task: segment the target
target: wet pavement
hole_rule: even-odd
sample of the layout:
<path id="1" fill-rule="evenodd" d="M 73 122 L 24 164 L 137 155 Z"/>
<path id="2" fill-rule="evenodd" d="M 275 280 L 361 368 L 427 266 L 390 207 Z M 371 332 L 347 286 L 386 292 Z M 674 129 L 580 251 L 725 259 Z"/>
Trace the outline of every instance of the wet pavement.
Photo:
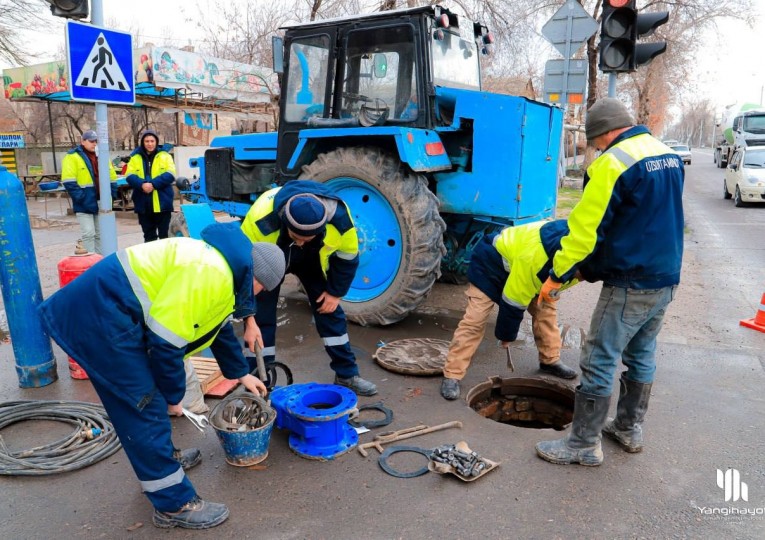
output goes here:
<path id="1" fill-rule="evenodd" d="M 220 444 L 211 429 L 203 436 L 185 418 L 173 418 L 175 444 L 182 447 L 197 446 L 203 451 L 204 462 L 188 474 L 202 497 L 230 505 L 231 517 L 222 526 L 207 532 L 155 529 L 151 524 L 151 510 L 122 451 L 78 472 L 38 478 L 0 477 L 5 503 L 0 510 L 0 537 L 13 539 L 214 537 L 271 539 L 372 538 L 761 538 L 765 536 L 765 501 L 763 368 L 759 336 L 741 334 L 755 346 L 739 347 L 695 339 L 673 304 L 657 353 L 658 372 L 645 425 L 646 448 L 641 454 L 627 454 L 610 441 L 603 441 L 605 460 L 601 467 L 557 466 L 540 460 L 533 451 L 536 442 L 561 436 L 556 430 L 519 428 L 480 417 L 462 399 L 449 403 L 439 396 L 440 378 L 404 376 L 384 370 L 371 359 L 379 343 L 412 337 L 449 340 L 464 307 L 463 287 L 438 284 L 425 305 L 398 325 L 383 328 L 350 326 L 349 331 L 363 376 L 378 384 L 379 395 L 358 400 L 362 404 L 381 401 L 395 413 L 392 425 L 360 436 L 365 443 L 377 432 L 460 420 L 464 426 L 407 440 L 405 444 L 429 448 L 461 441 L 501 466 L 473 483 L 431 473 L 412 479 L 396 479 L 380 470 L 375 449 L 367 459 L 354 450 L 328 463 L 301 458 L 289 450 L 287 432 L 274 430 L 268 460 L 252 469 L 227 466 Z M 334 377 L 304 301 L 291 278 L 283 289 L 277 338 L 278 359 L 290 365 L 297 382 L 331 383 Z M 18 389 L 11 345 L 0 346 L 0 390 L 6 401 L 22 399 L 98 401 L 89 382 L 72 380 L 67 373 L 65 355 L 55 346 L 60 380 L 42 389 Z M 585 284 L 567 291 L 560 303 L 560 321 L 568 338 L 562 361 L 575 369 L 578 365 L 578 347 L 600 287 Z M 69 253 L 78 232 L 75 226 L 34 231 L 42 284 L 46 296 L 57 288 L 56 262 Z M 462 386 L 462 394 L 492 376 L 509 377 L 504 352 L 496 346 L 491 326 Z M 725 502 L 725 491 L 717 486 L 717 469 L 737 468 L 748 485 L 749 501 Z M 529 337 L 513 346 L 514 377 L 538 377 L 535 347 Z M 48 423 L 0 430 L 7 446 L 18 449 L 50 435 Z M 142 241 L 137 223 L 123 218 L 117 221 L 120 247 Z M 405 470 L 423 466 L 423 457 L 398 454 L 390 463 Z M 758 511 L 760 516 L 724 516 L 738 509 Z"/>

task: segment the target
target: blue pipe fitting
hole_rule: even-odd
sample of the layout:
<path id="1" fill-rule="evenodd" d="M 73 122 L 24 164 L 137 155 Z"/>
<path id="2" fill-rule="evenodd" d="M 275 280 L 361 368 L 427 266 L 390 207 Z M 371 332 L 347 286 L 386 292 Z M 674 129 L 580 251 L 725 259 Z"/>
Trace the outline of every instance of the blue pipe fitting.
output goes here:
<path id="1" fill-rule="evenodd" d="M 316 383 L 312 382 L 275 388 L 270 395 L 272 407 L 277 410 L 276 428 L 290 430 L 289 442 L 290 448 L 297 454 L 308 459 L 329 460 L 347 452 L 358 445 L 358 434 L 348 423 L 350 413 L 356 411 L 357 397 L 350 389 L 337 385 Z"/>
<path id="2" fill-rule="evenodd" d="M 42 387 L 57 381 L 56 363 L 49 337 L 36 310 L 43 299 L 23 184 L 17 177 L 9 173 L 5 167 L 0 166 L 0 282 L 16 364 L 16 370 L 20 388 Z"/>

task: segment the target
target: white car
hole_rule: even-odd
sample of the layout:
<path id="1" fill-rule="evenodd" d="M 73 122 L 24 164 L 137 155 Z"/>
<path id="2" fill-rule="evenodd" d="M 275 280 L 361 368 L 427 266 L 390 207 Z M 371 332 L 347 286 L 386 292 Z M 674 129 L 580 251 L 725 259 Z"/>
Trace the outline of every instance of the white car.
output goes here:
<path id="1" fill-rule="evenodd" d="M 677 144 L 669 145 L 672 150 L 681 157 L 684 164 L 691 165 L 691 153 L 690 148 L 686 145 L 681 144 Z"/>
<path id="2" fill-rule="evenodd" d="M 723 195 L 726 200 L 734 197 L 735 207 L 741 207 L 751 202 L 765 203 L 765 146 L 750 147 L 737 149 L 733 154 L 727 166 L 724 178 Z"/>

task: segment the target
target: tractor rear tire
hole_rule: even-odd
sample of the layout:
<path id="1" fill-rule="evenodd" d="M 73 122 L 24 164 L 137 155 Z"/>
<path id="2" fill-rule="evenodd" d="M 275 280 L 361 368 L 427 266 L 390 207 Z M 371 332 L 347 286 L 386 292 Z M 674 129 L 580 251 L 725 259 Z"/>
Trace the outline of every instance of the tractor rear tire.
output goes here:
<path id="1" fill-rule="evenodd" d="M 177 212 L 173 212 L 170 222 L 169 227 L 169 237 L 189 237 L 188 227 L 185 216 L 182 211 Z"/>
<path id="2" fill-rule="evenodd" d="M 441 261 L 446 252 L 442 238 L 446 225 L 439 213 L 439 201 L 429 189 L 426 178 L 407 169 L 398 158 L 375 147 L 339 148 L 319 155 L 315 161 L 303 167 L 300 178 L 333 185 L 350 209 L 359 235 L 360 266 L 352 287 L 342 304 L 348 319 L 360 325 L 388 325 L 402 320 L 423 302 L 440 274 Z M 378 282 L 380 286 L 366 288 L 367 284 Z"/>

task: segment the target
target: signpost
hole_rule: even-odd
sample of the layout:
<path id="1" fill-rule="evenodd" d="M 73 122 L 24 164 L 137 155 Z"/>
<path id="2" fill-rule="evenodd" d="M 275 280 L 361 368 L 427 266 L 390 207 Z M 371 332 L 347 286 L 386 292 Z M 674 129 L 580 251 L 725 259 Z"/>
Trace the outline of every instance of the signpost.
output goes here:
<path id="1" fill-rule="evenodd" d="M 69 69 L 71 95 L 73 100 L 95 103 L 96 129 L 98 137 L 98 170 L 100 191 L 98 220 L 101 239 L 102 255 L 107 256 L 117 251 L 117 236 L 116 221 L 112 206 L 110 182 L 108 123 L 107 103 L 131 106 L 135 101 L 132 52 L 132 38 L 130 34 L 102 28 L 103 20 L 103 0 L 91 0 L 91 25 L 68 21 L 66 27 L 67 60 Z"/>
<path id="2" fill-rule="evenodd" d="M 584 103 L 584 98 L 587 75 L 587 62 L 580 60 L 571 60 L 571 58 L 581 47 L 598 29 L 598 23 L 584 9 L 576 0 L 567 0 L 563 5 L 542 28 L 542 34 L 563 56 L 563 60 L 552 60 L 547 62 L 545 73 L 545 94 L 549 102 L 555 102 L 563 104 L 572 103 Z M 585 84 L 579 84 L 583 78 Z"/>
<path id="3" fill-rule="evenodd" d="M 72 21 L 68 21 L 66 27 L 68 59 L 72 100 L 123 105 L 132 105 L 135 101 L 133 74 L 132 36 L 130 34 Z"/>

